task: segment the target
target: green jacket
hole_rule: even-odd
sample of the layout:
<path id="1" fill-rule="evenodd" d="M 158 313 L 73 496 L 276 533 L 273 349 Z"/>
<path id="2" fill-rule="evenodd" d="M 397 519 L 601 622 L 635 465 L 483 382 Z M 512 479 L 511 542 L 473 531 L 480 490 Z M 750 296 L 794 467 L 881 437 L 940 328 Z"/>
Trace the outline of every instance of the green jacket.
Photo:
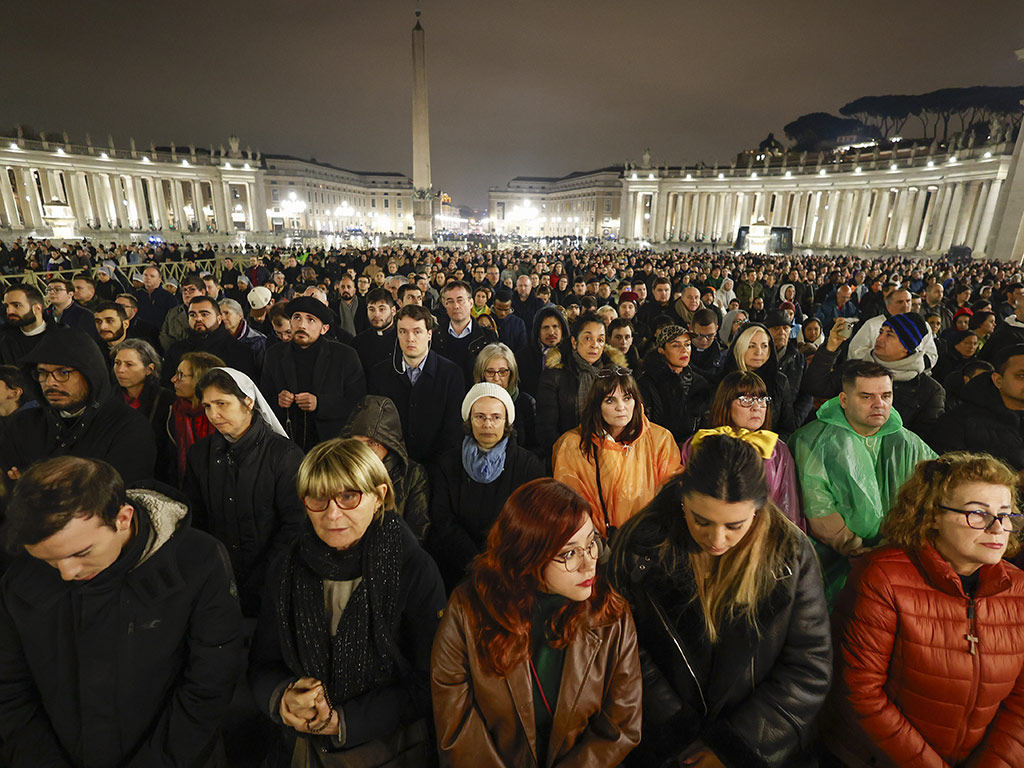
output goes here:
<path id="1" fill-rule="evenodd" d="M 816 420 L 797 430 L 788 442 L 795 459 L 805 514 L 808 518 L 819 518 L 838 512 L 851 530 L 869 547 L 878 543 L 880 526 L 883 518 L 895 502 L 899 488 L 911 474 L 919 461 L 933 458 L 937 455 L 914 433 L 904 428 L 899 413 L 893 409 L 888 420 L 874 436 L 866 437 L 857 434 L 849 424 L 836 396 L 824 403 L 818 410 Z M 823 545 L 817 545 L 826 575 L 826 591 L 831 600 L 843 585 L 849 569 L 847 560 Z"/>

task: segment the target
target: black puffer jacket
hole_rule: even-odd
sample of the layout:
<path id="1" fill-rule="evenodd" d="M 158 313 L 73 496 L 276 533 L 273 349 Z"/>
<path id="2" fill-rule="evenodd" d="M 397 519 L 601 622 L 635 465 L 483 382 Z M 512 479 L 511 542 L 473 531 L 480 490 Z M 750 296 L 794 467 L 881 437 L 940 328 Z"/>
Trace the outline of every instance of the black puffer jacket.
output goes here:
<path id="1" fill-rule="evenodd" d="M 424 467 L 408 457 L 403 437 L 401 422 L 397 408 L 389 398 L 377 395 L 365 395 L 355 408 L 341 432 L 340 437 L 362 436 L 372 439 L 386 448 L 388 452 L 383 461 L 394 486 L 396 514 L 404 518 L 420 543 L 426 538 L 430 524 L 428 478 Z"/>
<path id="2" fill-rule="evenodd" d="M 961 404 L 943 416 L 937 423 L 932 440 L 937 451 L 942 452 L 958 450 L 989 453 L 1006 461 L 1018 471 L 1024 469 L 1024 412 L 1011 410 L 1006 407 L 989 374 L 981 374 L 964 385 L 960 393 Z"/>
<path id="3" fill-rule="evenodd" d="M 18 412 L 5 421 L 0 439 L 0 467 L 5 471 L 17 466 L 23 473 L 34 461 L 67 455 L 104 460 L 114 466 L 127 483 L 153 477 L 156 458 L 156 441 L 153 430 L 145 416 L 128 406 L 112 388 L 103 354 L 92 340 L 79 331 L 56 327 L 46 332 L 41 342 L 23 359 L 25 375 L 34 382 L 36 364 L 62 365 L 77 369 L 88 382 L 91 401 L 78 418 L 64 418 L 39 395 L 40 407 Z"/>
<path id="4" fill-rule="evenodd" d="M 296 537 L 306 513 L 296 491 L 296 475 L 304 454 L 291 440 L 273 432 L 258 415 L 254 415 L 250 429 L 234 443 L 230 443 L 218 432 L 197 441 L 188 451 L 184 489 L 192 506 L 195 527 L 216 536 L 227 548 L 238 585 L 243 611 L 249 617 L 257 617 L 268 564 Z"/>
<path id="5" fill-rule="evenodd" d="M 479 483 L 469 477 L 463 465 L 461 447 L 446 451 L 434 465 L 431 474 L 431 507 L 432 525 L 427 547 L 437 562 L 449 592 L 462 580 L 469 562 L 483 548 L 490 528 L 508 497 L 521 485 L 544 475 L 544 467 L 536 456 L 516 444 L 514 431 L 509 437 L 504 470 L 492 483 Z"/>
<path id="6" fill-rule="evenodd" d="M 728 768 L 794 768 L 817 765 L 813 757 L 814 724 L 830 685 L 832 666 L 830 629 L 820 567 L 809 540 L 799 533 L 786 573 L 780 575 L 776 587 L 758 611 L 760 637 L 743 621 L 725 625 L 718 644 L 710 644 L 687 557 L 682 558 L 683 568 L 669 575 L 660 565 L 654 548 L 666 535 L 639 525 L 626 545 L 630 574 L 616 574 L 632 605 L 638 633 L 644 682 L 644 732 L 641 744 L 626 764 L 648 768 L 676 765 L 676 756 L 700 738 Z M 684 525 L 679 525 L 688 546 L 696 547 Z"/>
<path id="7" fill-rule="evenodd" d="M 51 565 L 23 554 L 15 560 L 0 583 L 0 737 L 9 768 L 84 766 L 138 768 L 211 765 L 218 731 L 244 663 L 242 622 L 230 567 L 222 546 L 210 536 L 190 527 L 187 505 L 152 488 L 128 489 L 141 533 L 126 545 L 119 559 L 91 581 L 70 585 Z"/>
<path id="8" fill-rule="evenodd" d="M 645 413 L 651 421 L 669 430 L 677 443 L 683 443 L 697 431 L 709 406 L 710 388 L 707 381 L 689 365 L 679 374 L 674 373 L 659 350 L 653 348 L 644 359 L 638 384 L 642 395 Z"/>

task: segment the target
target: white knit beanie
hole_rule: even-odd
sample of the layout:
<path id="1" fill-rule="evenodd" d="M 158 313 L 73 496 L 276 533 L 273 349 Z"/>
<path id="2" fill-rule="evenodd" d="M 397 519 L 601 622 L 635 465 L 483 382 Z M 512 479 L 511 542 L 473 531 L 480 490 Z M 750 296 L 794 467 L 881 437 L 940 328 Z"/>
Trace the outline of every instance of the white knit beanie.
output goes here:
<path id="1" fill-rule="evenodd" d="M 462 404 L 461 413 L 463 421 L 469 420 L 472 406 L 479 399 L 485 397 L 492 397 L 501 401 L 505 406 L 509 425 L 515 422 L 515 407 L 511 397 L 505 388 L 490 382 L 482 382 L 474 385 L 467 393 Z"/>

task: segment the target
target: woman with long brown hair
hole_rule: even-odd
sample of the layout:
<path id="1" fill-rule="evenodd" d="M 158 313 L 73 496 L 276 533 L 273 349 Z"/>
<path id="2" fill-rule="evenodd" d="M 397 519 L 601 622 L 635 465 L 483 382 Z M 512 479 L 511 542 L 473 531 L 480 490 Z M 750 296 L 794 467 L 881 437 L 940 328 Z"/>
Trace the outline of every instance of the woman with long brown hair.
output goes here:
<path id="1" fill-rule="evenodd" d="M 633 756 L 636 766 L 695 765 L 704 768 L 739 766 L 786 768 L 814 765 L 814 723 L 829 686 L 832 659 L 827 610 L 820 569 L 811 543 L 770 501 L 762 456 L 747 442 L 725 435 L 711 435 L 701 442 L 682 474 L 668 481 L 649 506 L 622 526 L 612 551 L 612 578 L 633 606 L 640 645 L 646 652 L 644 674 L 644 731 L 642 744 Z"/>
<path id="2" fill-rule="evenodd" d="M 680 447 L 683 465 L 687 464 L 693 451 L 707 437 L 713 434 L 725 434 L 744 440 L 756 448 L 763 458 L 770 498 L 793 523 L 806 533 L 807 525 L 802 510 L 793 457 L 786 445 L 772 429 L 771 399 L 764 382 L 756 373 L 749 371 L 733 371 L 725 376 L 716 391 L 708 422 L 709 428 L 700 430 Z"/>
<path id="3" fill-rule="evenodd" d="M 654 497 L 662 483 L 681 469 L 679 448 L 669 430 L 649 421 L 644 412 L 639 387 L 627 368 L 609 368 L 599 372 L 590 391 L 579 426 L 565 433 L 556 443 L 553 452 L 554 477 L 574 489 L 590 503 L 595 524 L 602 535 L 610 536 L 609 529 L 618 527 L 646 505 Z"/>
<path id="4" fill-rule="evenodd" d="M 434 641 L 431 675 L 434 712 L 441 766 L 488 768 L 525 765 L 554 766 L 617 766 L 639 741 L 641 682 L 634 624 L 624 600 L 609 585 L 598 565 L 603 545 L 592 522 L 587 502 L 565 485 L 545 477 L 521 486 L 508 500 L 490 532 L 486 549 L 474 562 L 469 580 L 455 590 Z"/>

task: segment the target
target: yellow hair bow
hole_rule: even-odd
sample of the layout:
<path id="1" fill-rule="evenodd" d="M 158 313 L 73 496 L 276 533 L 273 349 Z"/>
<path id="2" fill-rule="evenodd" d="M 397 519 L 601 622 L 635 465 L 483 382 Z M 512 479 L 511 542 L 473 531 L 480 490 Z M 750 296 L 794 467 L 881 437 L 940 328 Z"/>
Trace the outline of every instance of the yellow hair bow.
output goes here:
<path id="1" fill-rule="evenodd" d="M 741 440 L 754 447 L 765 460 L 770 459 L 774 452 L 775 447 L 779 439 L 779 434 L 766 430 L 751 431 L 744 428 L 735 429 L 729 425 L 710 429 L 703 429 L 696 432 L 691 441 L 691 448 L 695 451 L 704 438 L 713 435 L 724 435 Z"/>

